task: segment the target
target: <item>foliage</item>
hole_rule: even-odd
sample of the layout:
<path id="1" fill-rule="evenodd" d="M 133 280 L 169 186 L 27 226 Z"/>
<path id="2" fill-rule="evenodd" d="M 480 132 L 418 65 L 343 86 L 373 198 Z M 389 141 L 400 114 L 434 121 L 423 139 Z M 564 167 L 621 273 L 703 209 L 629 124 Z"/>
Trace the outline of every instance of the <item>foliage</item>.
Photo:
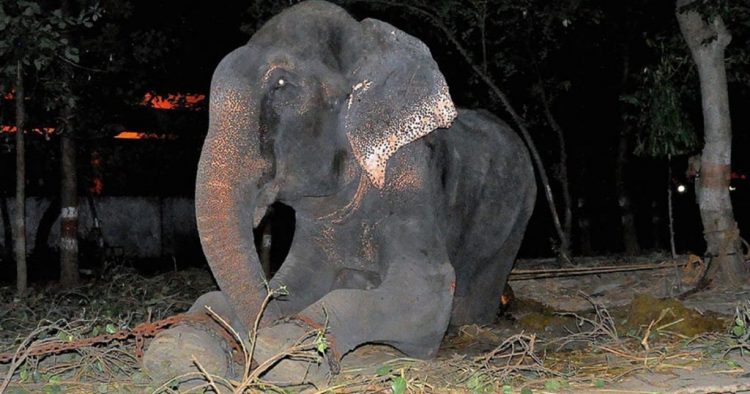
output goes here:
<path id="1" fill-rule="evenodd" d="M 695 129 L 700 120 L 689 119 L 687 107 L 699 106 L 698 80 L 690 55 L 675 25 L 654 37 L 646 39 L 647 46 L 658 54 L 658 61 L 652 66 L 646 67 L 638 78 L 640 85 L 634 94 L 621 96 L 621 100 L 633 106 L 634 114 L 629 114 L 629 120 L 634 121 L 641 131 L 637 136 L 636 154 L 645 156 L 658 157 L 690 153 L 696 150 L 699 142 Z M 684 10 L 696 10 L 708 20 L 717 17 L 723 18 L 733 35 L 733 43 L 727 48 L 726 61 L 728 81 L 743 86 L 746 90 L 750 85 L 750 52 L 747 48 L 750 19 L 750 1 L 746 0 L 739 2 L 696 0 L 681 9 Z"/>
<path id="2" fill-rule="evenodd" d="M 80 62 L 80 49 L 68 40 L 68 34 L 73 30 L 93 27 L 94 22 L 101 18 L 102 12 L 97 3 L 85 8 L 76 16 L 65 16 L 60 8 L 51 10 L 44 9 L 42 2 L 27 0 L 14 0 L 0 3 L 0 59 L 3 66 L 0 66 L 0 92 L 7 92 L 12 85 L 16 74 L 16 65 L 19 61 L 25 69 L 32 67 L 38 73 L 50 72 L 49 68 L 66 63 L 76 65 Z M 48 111 L 60 103 L 57 100 L 49 100 L 43 104 Z M 49 84 L 52 89 L 64 89 L 60 94 L 66 91 L 68 87 L 58 84 Z M 69 106 L 75 103 L 64 103 Z M 50 96 L 60 96 L 54 93 Z"/>
<path id="3" fill-rule="evenodd" d="M 676 43 L 675 39 L 663 41 L 657 44 L 653 41 L 649 41 L 650 47 L 657 47 L 660 54 L 658 62 L 653 68 L 645 67 L 639 79 L 639 86 L 635 94 L 621 96 L 621 100 L 633 107 L 635 114 L 625 118 L 636 123 L 640 131 L 636 136 L 635 154 L 643 156 L 656 157 L 672 156 L 689 153 L 697 148 L 697 140 L 695 129 L 684 108 L 683 97 L 685 97 L 690 85 L 685 83 L 685 79 L 692 76 L 689 72 L 690 58 L 684 55 L 680 56 L 675 51 Z"/>

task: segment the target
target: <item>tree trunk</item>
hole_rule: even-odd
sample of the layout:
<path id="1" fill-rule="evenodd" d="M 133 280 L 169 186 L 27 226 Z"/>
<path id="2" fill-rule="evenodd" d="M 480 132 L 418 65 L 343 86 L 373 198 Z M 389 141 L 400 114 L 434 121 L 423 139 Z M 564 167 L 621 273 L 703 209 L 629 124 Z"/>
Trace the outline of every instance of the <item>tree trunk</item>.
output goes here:
<path id="1" fill-rule="evenodd" d="M 579 196 L 577 204 L 577 210 L 576 217 L 577 219 L 579 232 L 578 237 L 579 250 L 581 255 L 586 256 L 590 256 L 594 254 L 591 239 L 591 233 L 589 212 L 587 208 L 585 199 Z"/>
<path id="2" fill-rule="evenodd" d="M 677 256 L 676 252 L 675 239 L 674 216 L 673 204 L 672 181 L 672 169 L 671 154 L 668 154 L 667 166 L 668 168 L 667 196 L 668 200 L 668 219 L 670 238 L 670 245 L 671 255 L 674 260 Z"/>
<path id="3" fill-rule="evenodd" d="M 15 93 L 16 105 L 16 173 L 15 228 L 15 239 L 14 246 L 16 258 L 16 285 L 18 293 L 22 295 L 26 292 L 28 279 L 27 274 L 26 249 L 25 208 L 25 149 L 24 140 L 25 116 L 25 95 L 22 65 L 20 61 L 17 62 L 17 69 Z"/>
<path id="4" fill-rule="evenodd" d="M 569 183 L 567 161 L 567 153 L 565 137 L 562 129 L 551 112 L 550 105 L 539 71 L 537 70 L 539 84 L 540 86 L 541 99 L 547 121 L 550 126 L 556 134 L 558 140 L 559 152 L 559 170 L 557 173 L 558 182 L 560 183 L 562 192 L 564 213 L 562 226 L 563 238 L 563 243 L 569 247 L 571 244 L 572 224 L 573 218 L 571 197 L 569 187 Z"/>
<path id="5" fill-rule="evenodd" d="M 67 288 L 75 286 L 79 281 L 78 258 L 78 201 L 76 157 L 76 143 L 74 139 L 74 108 L 71 102 L 74 98 L 73 85 L 74 71 L 70 65 L 63 65 L 65 83 L 68 96 L 62 111 L 62 131 L 60 140 L 61 158 L 61 187 L 60 191 L 61 211 L 60 250 L 60 282 L 62 286 Z M 63 0 L 61 7 L 66 16 L 70 15 L 70 5 L 67 0 Z M 73 42 L 71 34 L 67 33 L 68 42 Z"/>
<path id="6" fill-rule="evenodd" d="M 625 168 L 628 160 L 629 144 L 629 126 L 625 118 L 625 107 L 622 102 L 619 102 L 619 108 L 621 116 L 622 126 L 620 130 L 617 147 L 617 154 L 615 168 L 615 186 L 621 222 L 622 240 L 625 253 L 629 255 L 636 255 L 640 253 L 640 247 L 638 241 L 631 199 L 625 185 Z M 623 64 L 620 88 L 622 92 L 626 91 L 629 74 L 629 48 L 627 44 L 623 46 Z"/>
<path id="7" fill-rule="evenodd" d="M 704 123 L 704 138 L 705 144 L 702 152 L 700 177 L 696 182 L 696 192 L 707 245 L 706 255 L 711 257 L 708 278 L 730 288 L 738 288 L 749 276 L 743 261 L 738 228 L 734 218 L 729 192 L 729 187 L 731 168 L 731 127 L 724 55 L 724 50 L 731 40 L 731 36 L 719 15 L 711 16 L 707 22 L 696 9 L 687 9 L 695 0 L 678 0 L 676 14 L 682 34 L 690 50 L 699 73 Z"/>
<path id="8" fill-rule="evenodd" d="M 12 228 L 7 201 L 8 199 L 6 195 L 2 195 L 0 198 L 0 220 L 2 220 L 3 226 L 3 241 L 4 249 L 2 258 L 4 262 L 11 262 L 13 259 L 13 245 Z"/>
<path id="9" fill-rule="evenodd" d="M 620 213 L 623 245 L 625 253 L 629 255 L 636 255 L 640 253 L 640 247 L 638 241 L 637 234 L 631 200 L 625 186 L 625 181 L 624 168 L 627 162 L 627 155 L 629 147 L 627 134 L 624 127 L 620 132 L 618 143 L 618 150 L 615 168 L 615 184 L 617 196 L 617 201 Z"/>
<path id="10" fill-rule="evenodd" d="M 79 282 L 78 261 L 78 203 L 75 141 L 72 137 L 71 121 L 68 117 L 65 129 L 60 139 L 61 147 L 61 213 L 60 250 L 60 282 L 63 287 L 73 287 Z"/>

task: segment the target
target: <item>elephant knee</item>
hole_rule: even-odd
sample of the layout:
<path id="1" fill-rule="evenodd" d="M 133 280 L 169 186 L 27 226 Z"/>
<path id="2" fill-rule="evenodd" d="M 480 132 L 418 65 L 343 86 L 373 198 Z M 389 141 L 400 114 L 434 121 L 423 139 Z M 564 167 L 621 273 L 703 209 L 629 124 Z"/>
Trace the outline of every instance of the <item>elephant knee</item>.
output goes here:
<path id="1" fill-rule="evenodd" d="M 237 316 L 223 292 L 219 291 L 212 291 L 202 295 L 196 300 L 188 311 L 188 313 L 202 313 L 206 312 L 206 308 L 210 308 L 213 312 L 231 325 L 236 331 L 242 335 L 247 332 L 241 321 Z"/>

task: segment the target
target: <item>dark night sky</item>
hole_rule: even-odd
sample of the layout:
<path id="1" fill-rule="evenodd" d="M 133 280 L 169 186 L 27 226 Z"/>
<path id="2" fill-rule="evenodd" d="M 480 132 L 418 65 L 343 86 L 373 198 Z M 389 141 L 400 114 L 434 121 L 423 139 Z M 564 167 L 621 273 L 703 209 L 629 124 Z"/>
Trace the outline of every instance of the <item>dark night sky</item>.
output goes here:
<path id="1" fill-rule="evenodd" d="M 205 1 L 186 1 L 169 0 L 153 2 L 154 1 L 136 1 L 134 22 L 145 28 L 163 27 L 180 36 L 186 45 L 175 48 L 174 52 L 173 63 L 166 65 L 169 71 L 166 79 L 162 81 L 159 90 L 170 91 L 208 92 L 211 76 L 215 67 L 223 57 L 232 50 L 246 43 L 250 37 L 239 30 L 244 20 L 242 16 L 249 2 L 241 1 L 223 1 L 219 2 Z"/>
<path id="2" fill-rule="evenodd" d="M 621 250 L 613 175 L 620 118 L 619 101 L 622 64 L 618 46 L 621 42 L 632 42 L 632 68 L 636 70 L 654 62 L 654 54 L 645 47 L 639 24 L 677 27 L 672 2 L 650 2 L 641 21 L 622 18 L 627 2 L 601 2 L 604 22 L 577 29 L 564 48 L 547 61 L 559 77 L 572 81 L 571 88 L 556 101 L 553 110 L 566 133 L 572 194 L 574 199 L 585 196 L 588 206 L 584 211 L 594 218 L 592 228 L 597 250 L 616 251 Z M 207 94 L 213 69 L 228 52 L 246 43 L 250 37 L 239 29 L 244 24 L 252 24 L 246 13 L 250 1 L 153 1 L 137 0 L 129 23 L 132 30 L 162 29 L 167 36 L 178 37 L 170 47 L 171 55 L 163 63 L 151 65 L 153 82 L 149 88 L 161 94 L 183 92 Z M 180 130 L 191 137 L 161 145 L 178 153 L 170 163 L 159 157 L 147 162 L 160 168 L 146 182 L 142 172 L 128 173 L 124 163 L 115 173 L 122 184 L 117 193 L 172 193 L 192 195 L 195 164 L 206 119 L 205 113 L 199 121 L 191 121 L 192 130 Z M 423 25 L 402 13 L 358 9 L 352 10 L 356 18 L 373 17 L 382 19 L 420 38 L 430 47 L 450 86 L 453 99 L 461 106 L 474 106 L 477 101 L 503 118 L 509 120 L 499 104 L 487 93 L 486 87 L 472 79 L 468 67 L 454 51 L 448 51 L 437 33 L 431 32 Z M 653 245 L 652 217 L 654 213 L 666 217 L 666 166 L 664 161 L 631 157 L 626 174 L 627 187 L 633 197 L 643 246 Z M 750 143 L 747 131 L 750 126 L 747 91 L 730 84 L 734 137 L 734 168 L 742 172 L 750 171 L 750 156 L 745 153 Z M 547 253 L 552 232 L 550 219 L 544 198 L 540 193 L 524 251 L 530 254 Z M 678 242 L 683 250 L 701 243 L 697 217 L 697 209 L 689 193 L 676 197 L 677 221 L 684 235 Z M 554 172 L 557 146 L 551 130 L 544 126 L 530 130 L 550 173 Z M 750 214 L 747 197 L 750 193 L 746 180 L 735 193 L 735 211 L 743 231 Z M 513 93 L 527 88 L 528 81 L 511 80 L 501 84 L 521 113 L 527 108 Z M 140 149 L 136 144 L 117 147 L 118 158 Z M 673 168 L 678 178 L 684 171 L 685 157 L 676 158 Z M 698 121 L 696 125 L 700 135 L 700 107 L 686 108 Z M 178 185 L 165 187 L 163 179 L 169 179 Z M 56 185 L 38 193 L 56 192 Z M 138 186 L 128 189 L 131 177 Z M 2 160 L 12 163 L 10 155 L 3 155 Z M 741 45 L 742 41 L 735 40 L 732 45 Z M 667 229 L 661 228 L 661 237 Z"/>

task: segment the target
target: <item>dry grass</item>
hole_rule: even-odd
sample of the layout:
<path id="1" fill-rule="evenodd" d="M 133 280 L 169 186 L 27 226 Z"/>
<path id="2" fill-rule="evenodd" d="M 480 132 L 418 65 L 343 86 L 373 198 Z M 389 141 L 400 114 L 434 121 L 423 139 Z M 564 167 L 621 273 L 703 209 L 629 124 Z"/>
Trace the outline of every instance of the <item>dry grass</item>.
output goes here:
<path id="1" fill-rule="evenodd" d="M 530 333 L 508 335 L 493 327 L 477 327 L 459 332 L 457 341 L 466 344 L 489 339 L 491 350 L 471 356 L 459 349 L 444 350 L 436 360 L 426 361 L 404 358 L 394 358 L 372 368 L 345 368 L 321 392 L 351 393 L 402 392 L 516 392 L 525 390 L 607 392 L 608 387 L 628 376 L 645 372 L 664 372 L 720 365 L 723 373 L 741 373 L 741 369 L 733 368 L 723 357 L 729 353 L 743 355 L 750 350 L 748 328 L 750 321 L 750 304 L 738 307 L 732 333 L 713 333 L 690 338 L 673 334 L 668 329 L 675 323 L 667 312 L 634 333 L 620 334 L 610 311 L 588 298 L 594 309 L 590 314 L 565 314 L 575 326 L 566 335 L 545 337 Z M 185 311 L 199 295 L 214 289 L 210 274 L 204 271 L 185 271 L 147 278 L 124 272 L 104 283 L 87 284 L 75 290 L 61 293 L 50 289 L 37 289 L 25 300 L 12 299 L 12 289 L 0 288 L 0 299 L 9 301 L 0 305 L 0 352 L 15 352 L 18 356 L 14 362 L 0 366 L 0 394 L 5 387 L 16 392 L 158 392 L 175 393 L 174 383 L 152 382 L 140 371 L 133 352 L 133 344 L 125 341 L 80 349 L 73 353 L 44 357 L 24 357 L 24 352 L 33 343 L 89 337 L 108 328 L 132 327 L 139 323 L 154 320 Z M 202 367 L 200 358 L 193 359 L 196 369 L 191 377 L 204 377 L 204 385 L 192 388 L 189 392 L 241 393 L 254 392 L 282 392 L 281 388 L 261 378 L 276 359 L 289 358 L 315 363 L 321 361 L 316 350 L 321 333 L 313 330 L 305 333 L 292 345 L 256 368 L 251 368 L 254 350 L 253 341 L 242 343 L 244 361 L 241 378 L 233 380 L 211 375 Z M 746 331 L 734 329 L 742 320 Z M 258 327 L 249 334 L 254 339 Z"/>

